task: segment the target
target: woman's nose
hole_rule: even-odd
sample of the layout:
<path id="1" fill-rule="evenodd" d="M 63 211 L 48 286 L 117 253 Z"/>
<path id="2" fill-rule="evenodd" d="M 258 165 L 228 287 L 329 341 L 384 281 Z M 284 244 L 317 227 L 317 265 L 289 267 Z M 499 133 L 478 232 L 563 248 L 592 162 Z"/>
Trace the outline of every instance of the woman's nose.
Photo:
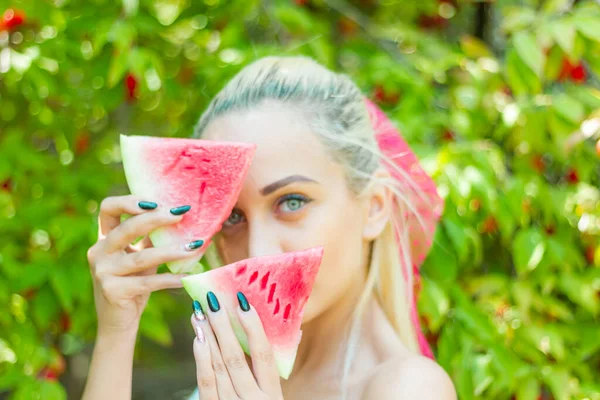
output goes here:
<path id="1" fill-rule="evenodd" d="M 249 257 L 257 257 L 261 256 L 279 254 L 283 252 L 280 242 L 274 229 L 265 224 L 253 224 L 250 228 L 249 236 L 248 241 L 249 239 L 248 247 Z"/>

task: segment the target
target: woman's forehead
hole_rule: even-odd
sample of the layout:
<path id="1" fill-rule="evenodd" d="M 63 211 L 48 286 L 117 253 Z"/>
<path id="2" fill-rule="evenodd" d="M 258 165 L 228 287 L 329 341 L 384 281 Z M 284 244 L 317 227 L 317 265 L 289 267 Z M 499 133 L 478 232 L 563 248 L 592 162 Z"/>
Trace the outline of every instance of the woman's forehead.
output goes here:
<path id="1" fill-rule="evenodd" d="M 257 148 L 248 175 L 253 180 L 258 180 L 263 183 L 286 176 L 296 174 L 325 179 L 334 177 L 339 171 L 340 167 L 332 162 L 325 148 L 303 118 L 297 113 L 286 108 L 276 109 L 263 109 L 241 113 L 231 113 L 216 119 L 208 125 L 203 137 L 209 140 L 231 141 L 251 143 L 256 144 Z"/>

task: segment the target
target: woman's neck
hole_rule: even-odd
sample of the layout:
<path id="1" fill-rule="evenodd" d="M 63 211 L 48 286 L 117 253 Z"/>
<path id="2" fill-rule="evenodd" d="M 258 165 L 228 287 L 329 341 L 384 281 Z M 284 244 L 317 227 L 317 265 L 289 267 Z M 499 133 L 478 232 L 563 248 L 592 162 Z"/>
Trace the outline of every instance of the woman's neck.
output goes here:
<path id="1" fill-rule="evenodd" d="M 299 381 L 304 383 L 340 381 L 343 371 L 344 361 L 348 348 L 348 338 L 354 315 L 364 284 L 364 280 L 347 289 L 347 294 L 343 296 L 331 307 L 322 314 L 302 327 L 303 333 L 290 383 Z M 395 332 L 375 298 L 371 296 L 364 309 L 359 330 L 360 337 L 355 352 L 353 366 L 358 366 L 360 370 L 355 372 L 360 375 L 371 370 L 383 360 L 394 354 L 400 354 L 407 351 Z"/>

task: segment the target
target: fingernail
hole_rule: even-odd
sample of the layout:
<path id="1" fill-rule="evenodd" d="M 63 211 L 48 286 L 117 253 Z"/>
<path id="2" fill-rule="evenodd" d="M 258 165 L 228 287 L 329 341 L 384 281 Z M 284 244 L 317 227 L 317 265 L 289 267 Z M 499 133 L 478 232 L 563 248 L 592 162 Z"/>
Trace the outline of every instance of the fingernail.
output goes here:
<path id="1" fill-rule="evenodd" d="M 140 201 L 138 204 L 138 205 L 141 209 L 148 210 L 156 209 L 158 205 L 157 204 L 157 203 L 145 201 Z"/>
<path id="2" fill-rule="evenodd" d="M 204 242 L 203 240 L 195 240 L 197 241 L 193 241 L 184 245 L 184 250 L 189 251 L 190 251 L 194 250 L 203 246 Z"/>
<path id="3" fill-rule="evenodd" d="M 187 212 L 191 209 L 191 206 L 187 205 L 183 206 L 177 207 L 170 209 L 171 214 L 176 215 L 181 215 Z"/>
<path id="4" fill-rule="evenodd" d="M 217 312 L 220 310 L 220 306 L 216 296 L 215 295 L 211 290 L 207 294 L 207 299 L 209 307 L 212 312 Z"/>
<path id="5" fill-rule="evenodd" d="M 201 307 L 200 303 L 196 300 L 194 300 L 193 303 L 193 310 L 195 317 L 198 321 L 202 321 L 205 320 L 205 316 Z"/>
<path id="6" fill-rule="evenodd" d="M 249 311 L 250 309 L 250 307 L 246 297 L 245 296 L 242 292 L 237 292 L 237 298 L 241 309 L 245 312 Z"/>
<path id="7" fill-rule="evenodd" d="M 204 343 L 205 341 L 205 336 L 201 327 L 199 324 L 195 324 L 196 335 L 200 343 Z"/>

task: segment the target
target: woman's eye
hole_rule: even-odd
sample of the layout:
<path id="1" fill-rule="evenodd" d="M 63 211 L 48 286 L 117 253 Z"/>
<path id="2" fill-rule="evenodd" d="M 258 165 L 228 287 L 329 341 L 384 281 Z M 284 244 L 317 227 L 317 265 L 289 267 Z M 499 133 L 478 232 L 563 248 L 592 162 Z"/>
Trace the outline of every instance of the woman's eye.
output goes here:
<path id="1" fill-rule="evenodd" d="M 228 218 L 224 223 L 224 225 L 231 226 L 238 224 L 244 221 L 244 217 L 242 213 L 236 210 L 233 210 Z"/>
<path id="2" fill-rule="evenodd" d="M 278 204 L 278 212 L 294 212 L 299 210 L 309 202 L 309 199 L 303 196 L 297 195 L 292 195 L 288 196 L 284 196 Z"/>

